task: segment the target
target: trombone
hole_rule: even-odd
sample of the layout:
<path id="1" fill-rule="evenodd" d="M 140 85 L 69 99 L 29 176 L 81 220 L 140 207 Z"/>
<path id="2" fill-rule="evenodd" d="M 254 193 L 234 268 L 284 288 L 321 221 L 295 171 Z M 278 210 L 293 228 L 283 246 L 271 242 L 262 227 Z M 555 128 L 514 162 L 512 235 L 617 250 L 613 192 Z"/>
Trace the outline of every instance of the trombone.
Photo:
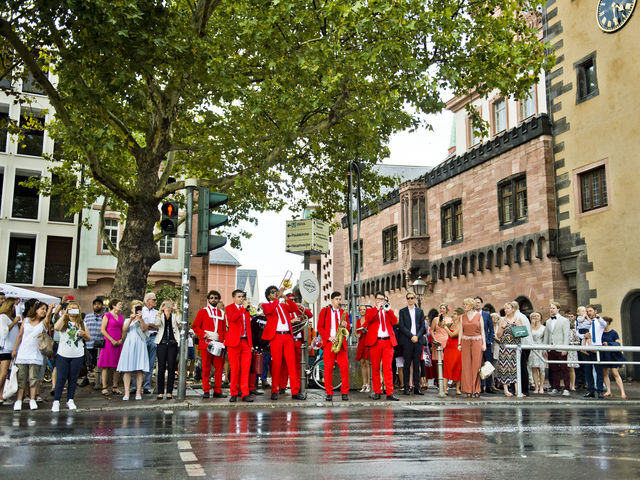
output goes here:
<path id="1" fill-rule="evenodd" d="M 279 289 L 283 287 L 284 287 L 285 290 L 290 289 L 292 286 L 292 281 L 291 281 L 293 273 L 289 270 L 287 270 L 281 282 L 280 281 Z"/>

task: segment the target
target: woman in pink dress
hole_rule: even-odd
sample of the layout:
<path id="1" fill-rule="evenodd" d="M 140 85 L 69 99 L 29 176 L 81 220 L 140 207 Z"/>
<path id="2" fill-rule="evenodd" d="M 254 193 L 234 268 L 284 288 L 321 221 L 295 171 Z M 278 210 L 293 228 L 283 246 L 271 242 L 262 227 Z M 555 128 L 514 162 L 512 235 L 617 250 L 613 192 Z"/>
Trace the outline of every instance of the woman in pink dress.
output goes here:
<path id="1" fill-rule="evenodd" d="M 102 369 L 102 384 L 103 388 L 102 393 L 105 396 L 109 394 L 107 387 L 109 369 L 113 372 L 112 394 L 123 394 L 118 388 L 120 373 L 115 369 L 118 365 L 123 343 L 122 334 L 124 321 L 123 316 L 119 314 L 122 310 L 122 302 L 118 299 L 113 298 L 110 303 L 110 311 L 103 315 L 101 328 L 101 332 L 105 340 L 105 347 L 101 349 L 98 362 L 97 367 Z"/>
<path id="2" fill-rule="evenodd" d="M 461 374 L 461 353 L 458 349 L 458 336 L 460 328 L 460 319 L 465 310 L 460 308 L 456 308 L 453 313 L 451 325 L 445 325 L 444 329 L 447 333 L 449 338 L 444 351 L 443 377 L 447 380 L 451 380 L 455 382 L 456 386 L 456 396 L 461 394 L 460 384 Z M 445 383 L 445 394 L 449 393 Z"/>
<path id="3" fill-rule="evenodd" d="M 436 342 L 441 345 L 443 352 L 445 348 L 449 337 L 445 329 L 444 330 L 445 325 L 450 325 L 452 321 L 448 314 L 448 305 L 443 303 L 439 305 L 440 314 L 432 320 L 431 329 L 434 342 L 432 345 L 431 358 L 432 362 L 432 366 L 427 374 L 427 378 L 432 378 L 436 379 L 436 387 L 437 385 L 438 372 L 437 361 L 437 346 Z M 447 387 L 445 383 L 445 393 L 447 389 Z"/>

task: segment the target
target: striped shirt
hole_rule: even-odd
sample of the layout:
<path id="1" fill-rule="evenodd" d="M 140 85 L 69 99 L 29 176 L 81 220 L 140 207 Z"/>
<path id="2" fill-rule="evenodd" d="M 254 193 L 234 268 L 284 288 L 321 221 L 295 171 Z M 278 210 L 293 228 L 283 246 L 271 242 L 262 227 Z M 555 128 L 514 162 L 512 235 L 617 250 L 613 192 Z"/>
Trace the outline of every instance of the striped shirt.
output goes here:
<path id="1" fill-rule="evenodd" d="M 98 314 L 94 313 L 86 314 L 84 321 L 86 326 L 89 331 L 91 340 L 85 342 L 86 349 L 94 349 L 94 341 L 97 339 L 104 338 L 100 331 L 103 313 Z"/>

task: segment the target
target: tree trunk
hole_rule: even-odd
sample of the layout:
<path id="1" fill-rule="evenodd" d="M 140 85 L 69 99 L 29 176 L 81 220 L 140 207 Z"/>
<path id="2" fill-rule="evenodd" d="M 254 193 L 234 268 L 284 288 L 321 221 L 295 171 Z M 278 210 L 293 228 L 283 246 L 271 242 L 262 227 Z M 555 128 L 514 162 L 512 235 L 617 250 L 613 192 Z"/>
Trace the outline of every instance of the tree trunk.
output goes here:
<path id="1" fill-rule="evenodd" d="M 127 213 L 127 219 L 120 244 L 114 284 L 111 293 L 111 298 L 117 298 L 127 305 L 133 300 L 142 300 L 146 290 L 147 278 L 151 268 L 160 258 L 158 247 L 154 240 L 153 236 L 155 225 L 159 220 L 160 214 L 157 203 L 152 200 L 142 200 L 130 204 Z M 128 310 L 122 313 L 127 316 Z"/>

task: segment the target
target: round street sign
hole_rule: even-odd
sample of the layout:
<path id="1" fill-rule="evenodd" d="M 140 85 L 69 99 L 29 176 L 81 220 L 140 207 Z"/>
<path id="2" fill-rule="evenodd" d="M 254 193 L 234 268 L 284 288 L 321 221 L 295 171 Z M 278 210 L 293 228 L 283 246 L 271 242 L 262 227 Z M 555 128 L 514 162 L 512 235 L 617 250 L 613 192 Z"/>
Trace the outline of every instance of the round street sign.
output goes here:
<path id="1" fill-rule="evenodd" d="M 302 298 L 306 302 L 311 304 L 316 302 L 319 296 L 320 290 L 320 286 L 318 281 L 315 275 L 309 270 L 304 270 L 300 272 L 299 283 L 298 283 Z"/>

